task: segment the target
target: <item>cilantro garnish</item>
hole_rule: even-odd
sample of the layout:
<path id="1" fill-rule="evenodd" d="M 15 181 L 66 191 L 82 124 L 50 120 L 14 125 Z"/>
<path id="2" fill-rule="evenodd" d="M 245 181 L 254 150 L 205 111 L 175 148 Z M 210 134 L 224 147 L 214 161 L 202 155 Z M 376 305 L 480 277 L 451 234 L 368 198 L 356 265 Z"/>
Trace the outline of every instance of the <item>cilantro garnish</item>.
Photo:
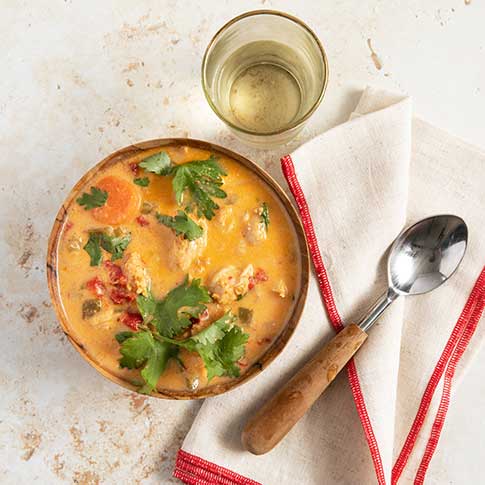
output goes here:
<path id="1" fill-rule="evenodd" d="M 219 164 L 215 156 L 211 155 L 207 160 L 198 160 L 175 166 L 173 172 L 174 172 L 173 187 L 177 202 L 180 206 L 183 202 L 183 196 L 186 191 L 190 194 L 191 202 L 197 209 L 197 214 L 199 217 L 203 215 L 209 220 L 215 215 L 215 211 L 220 207 L 217 204 L 212 198 L 224 198 L 228 195 L 219 187 L 223 184 L 222 176 L 228 175 Z"/>
<path id="2" fill-rule="evenodd" d="M 137 185 L 138 185 L 142 187 L 147 187 L 149 184 L 149 179 L 148 177 L 145 177 L 141 178 L 136 178 L 132 181 Z"/>
<path id="3" fill-rule="evenodd" d="M 90 255 L 90 266 L 99 266 L 103 260 L 101 248 L 108 252 L 112 255 L 111 260 L 114 261 L 123 257 L 123 254 L 131 240 L 131 234 L 129 233 L 119 236 L 110 236 L 101 232 L 90 232 L 88 241 L 83 249 Z"/>
<path id="4" fill-rule="evenodd" d="M 83 193 L 76 201 L 79 205 L 84 206 L 84 210 L 90 210 L 94 208 L 103 206 L 106 202 L 108 198 L 108 194 L 107 192 L 96 187 L 91 187 L 91 193 Z"/>
<path id="5" fill-rule="evenodd" d="M 121 368 L 136 369 L 143 367 L 140 374 L 146 383 L 139 389 L 139 393 L 150 394 L 155 387 L 159 378 L 164 371 L 170 358 L 175 356 L 178 352 L 177 348 L 169 343 L 156 340 L 150 331 L 140 331 L 131 335 L 122 342 L 120 352 L 122 356 L 119 362 Z"/>
<path id="6" fill-rule="evenodd" d="M 123 254 L 131 240 L 131 234 L 129 233 L 119 236 L 109 236 L 103 233 L 101 239 L 101 245 L 103 249 L 112 254 L 111 260 L 114 261 L 123 257 Z"/>
<path id="7" fill-rule="evenodd" d="M 182 205 L 185 192 L 189 193 L 190 199 L 187 211 L 193 207 L 197 208 L 197 214 L 200 218 L 202 215 L 209 220 L 215 215 L 215 212 L 219 207 L 213 198 L 225 198 L 227 195 L 220 187 L 223 183 L 222 177 L 228 175 L 225 171 L 219 164 L 216 157 L 212 155 L 206 160 L 196 160 L 178 165 L 172 164 L 170 158 L 166 152 L 160 152 L 142 161 L 139 165 L 147 171 L 161 175 L 174 175 L 172 183 L 178 205 Z"/>
<path id="8" fill-rule="evenodd" d="M 269 209 L 266 203 L 267 202 L 263 202 L 261 208 L 261 222 L 263 222 L 265 226 L 266 230 L 267 230 L 270 223 Z"/>
<path id="9" fill-rule="evenodd" d="M 90 266 L 99 266 L 102 260 L 102 254 L 100 244 L 101 237 L 101 233 L 95 232 L 90 232 L 88 241 L 83 248 L 90 256 Z"/>
<path id="10" fill-rule="evenodd" d="M 122 332 L 116 335 L 116 339 L 120 345 L 120 366 L 132 369 L 141 369 L 141 375 L 145 382 L 138 392 L 149 393 L 154 389 L 170 358 L 178 358 L 178 349 L 183 348 L 199 354 L 206 366 L 208 382 L 214 377 L 226 375 L 233 377 L 239 376 L 240 371 L 237 361 L 243 357 L 249 336 L 239 326 L 235 325 L 236 317 L 229 312 L 199 333 L 183 340 L 176 340 L 172 338 L 180 335 L 186 327 L 190 325 L 190 317 L 197 317 L 206 307 L 202 304 L 209 302 L 210 298 L 206 289 L 200 285 L 200 281 L 194 280 L 190 284 L 186 278 L 183 283 L 169 292 L 163 300 L 155 300 L 152 295 L 148 297 L 138 296 L 137 301 L 138 308 L 144 320 L 138 332 Z"/>
<path id="11" fill-rule="evenodd" d="M 203 234 L 203 228 L 190 218 L 188 216 L 186 212 L 179 210 L 176 216 L 172 216 L 164 215 L 157 213 L 156 216 L 158 221 L 168 227 L 174 230 L 177 236 L 182 234 L 184 238 L 191 241 L 200 238 Z"/>
<path id="12" fill-rule="evenodd" d="M 173 171 L 173 166 L 170 158 L 167 152 L 163 151 L 145 158 L 141 163 L 140 161 L 139 166 L 143 168 L 148 172 L 154 173 L 158 175 L 168 175 Z"/>
<path id="13" fill-rule="evenodd" d="M 235 325 L 236 317 L 229 312 L 211 325 L 197 334 L 177 344 L 184 347 L 188 350 L 197 352 L 203 360 L 207 371 L 207 378 L 209 382 L 213 377 L 226 375 L 232 377 L 238 377 L 240 374 L 240 369 L 236 362 L 243 357 L 245 350 L 245 345 L 249 337 L 239 326 Z"/>
<path id="14" fill-rule="evenodd" d="M 168 337 L 173 337 L 178 335 L 191 324 L 191 317 L 197 318 L 206 308 L 205 303 L 211 302 L 211 298 L 207 289 L 200 284 L 200 280 L 196 279 L 189 283 L 187 276 L 183 283 L 173 289 L 161 300 L 155 300 L 151 294 L 147 297 L 141 295 L 137 297 L 137 305 L 145 323 L 150 324 L 162 335 Z"/>

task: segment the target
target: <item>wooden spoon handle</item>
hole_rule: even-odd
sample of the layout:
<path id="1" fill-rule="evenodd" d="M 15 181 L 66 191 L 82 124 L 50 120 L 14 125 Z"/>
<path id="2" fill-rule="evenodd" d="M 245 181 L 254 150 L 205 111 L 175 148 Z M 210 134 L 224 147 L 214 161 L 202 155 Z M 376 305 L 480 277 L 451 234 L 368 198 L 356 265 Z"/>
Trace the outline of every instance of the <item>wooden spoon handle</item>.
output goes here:
<path id="1" fill-rule="evenodd" d="M 248 421 L 242 433 L 242 442 L 244 447 L 252 453 L 257 455 L 266 453 L 276 446 L 307 411 L 366 340 L 367 334 L 354 324 L 349 324 L 308 361 L 277 394 L 264 404 L 262 408 Z"/>

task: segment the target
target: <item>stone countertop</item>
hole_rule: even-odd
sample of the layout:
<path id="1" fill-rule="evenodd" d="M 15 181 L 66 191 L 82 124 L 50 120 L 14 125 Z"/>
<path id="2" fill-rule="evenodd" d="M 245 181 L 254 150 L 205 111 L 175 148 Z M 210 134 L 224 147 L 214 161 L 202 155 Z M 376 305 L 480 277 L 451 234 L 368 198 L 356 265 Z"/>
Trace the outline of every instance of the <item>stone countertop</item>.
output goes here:
<path id="1" fill-rule="evenodd" d="M 0 241 L 2 332 L 0 343 L 0 483 L 7 484 L 25 483 L 90 485 L 124 483 L 156 484 L 177 483 L 171 476 L 174 457 L 200 405 L 196 402 L 160 401 L 125 391 L 98 375 L 68 343 L 56 321 L 48 295 L 44 265 L 47 239 L 56 211 L 73 184 L 91 166 L 112 151 L 137 141 L 156 137 L 187 136 L 213 141 L 245 154 L 265 166 L 281 181 L 278 171 L 278 157 L 319 132 L 344 121 L 356 103 L 363 87 L 369 84 L 412 94 L 417 113 L 427 120 L 485 149 L 483 112 L 485 104 L 485 4 L 476 0 L 448 0 L 432 2 L 390 0 L 321 2 L 259 1 L 78 0 L 5 0 L 0 7 L 0 29 L 3 41 L 0 86 L 1 205 L 2 237 Z M 294 13 L 315 29 L 328 53 L 331 76 L 324 102 L 300 136 L 291 146 L 271 151 L 256 151 L 239 143 L 209 109 L 201 92 L 199 72 L 202 54 L 212 34 L 226 21 L 243 11 L 260 8 L 272 8 Z M 485 406 L 485 383 L 479 372 L 485 364 L 484 352 L 466 378 L 451 408 L 440 446 L 431 465 L 436 471 L 446 470 L 453 484 L 479 483 L 485 450 L 481 409 Z"/>

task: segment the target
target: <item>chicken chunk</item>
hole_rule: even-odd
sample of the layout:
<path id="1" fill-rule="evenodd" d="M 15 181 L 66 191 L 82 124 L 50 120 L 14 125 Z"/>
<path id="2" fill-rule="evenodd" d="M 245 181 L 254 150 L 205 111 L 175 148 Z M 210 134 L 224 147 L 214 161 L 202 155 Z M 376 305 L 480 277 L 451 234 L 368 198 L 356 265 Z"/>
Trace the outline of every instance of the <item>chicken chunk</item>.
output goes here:
<path id="1" fill-rule="evenodd" d="M 243 218 L 244 222 L 242 231 L 243 235 L 247 242 L 251 245 L 255 245 L 267 239 L 267 228 L 265 223 L 262 217 L 262 208 L 258 207 L 249 212 L 248 211 L 245 213 Z"/>
<path id="2" fill-rule="evenodd" d="M 226 266 L 214 274 L 209 284 L 209 290 L 213 299 L 223 305 L 228 305 L 242 297 L 249 291 L 251 283 L 253 282 L 254 272 L 254 267 L 250 264 L 241 271 L 234 266 Z"/>
<path id="3" fill-rule="evenodd" d="M 135 252 L 130 252 L 125 258 L 123 262 L 123 270 L 127 278 L 127 289 L 136 293 L 144 296 L 148 296 L 151 284 L 151 280 L 146 267 L 143 262 L 139 253 Z"/>
<path id="4" fill-rule="evenodd" d="M 172 270 L 181 270 L 185 272 L 190 268 L 196 259 L 200 258 L 207 245 L 207 222 L 203 219 L 197 221 L 197 224 L 203 228 L 203 234 L 200 238 L 190 241 L 181 235 L 177 236 L 173 233 L 173 242 L 169 250 L 169 264 Z"/>
<path id="5" fill-rule="evenodd" d="M 231 231 L 235 226 L 235 222 L 234 212 L 232 207 L 223 207 L 218 210 L 215 218 L 215 222 L 222 228 L 227 231 Z"/>
<path id="6" fill-rule="evenodd" d="M 278 294 L 281 298 L 285 298 L 288 294 L 288 289 L 284 281 L 280 279 L 277 284 L 272 290 L 274 292 Z"/>

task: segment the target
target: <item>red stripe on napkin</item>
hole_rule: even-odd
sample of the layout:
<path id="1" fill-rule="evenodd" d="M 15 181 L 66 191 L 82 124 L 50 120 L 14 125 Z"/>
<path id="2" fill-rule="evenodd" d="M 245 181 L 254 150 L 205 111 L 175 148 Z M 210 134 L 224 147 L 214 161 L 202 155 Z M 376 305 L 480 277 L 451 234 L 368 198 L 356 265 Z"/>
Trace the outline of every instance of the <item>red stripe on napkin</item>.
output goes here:
<path id="1" fill-rule="evenodd" d="M 305 196 L 297 178 L 291 157 L 287 155 L 281 159 L 282 170 L 299 209 L 313 263 L 317 277 L 322 298 L 331 323 L 337 332 L 343 328 L 342 321 L 335 304 L 331 287 L 319 248 L 307 202 Z M 370 452 L 379 485 L 385 485 L 386 481 L 379 449 L 366 407 L 356 367 L 353 359 L 347 364 L 347 373 L 354 400 L 363 428 Z"/>
<path id="2" fill-rule="evenodd" d="M 445 376 L 442 397 L 422 461 L 418 470 L 415 483 L 423 483 L 424 477 L 438 443 L 439 438 L 445 419 L 450 399 L 451 382 L 457 365 L 470 341 L 483 312 L 485 304 L 485 268 L 483 268 L 476 282 L 461 314 L 450 336 L 427 385 L 415 418 L 405 442 L 393 468 L 392 475 L 392 484 L 395 485 L 399 479 L 414 447 L 432 401 L 434 393 L 444 372 Z"/>
<path id="3" fill-rule="evenodd" d="M 225 468 L 179 449 L 177 456 L 173 477 L 181 479 L 184 483 L 191 485 L 261 485 L 260 483 L 245 477 Z"/>

